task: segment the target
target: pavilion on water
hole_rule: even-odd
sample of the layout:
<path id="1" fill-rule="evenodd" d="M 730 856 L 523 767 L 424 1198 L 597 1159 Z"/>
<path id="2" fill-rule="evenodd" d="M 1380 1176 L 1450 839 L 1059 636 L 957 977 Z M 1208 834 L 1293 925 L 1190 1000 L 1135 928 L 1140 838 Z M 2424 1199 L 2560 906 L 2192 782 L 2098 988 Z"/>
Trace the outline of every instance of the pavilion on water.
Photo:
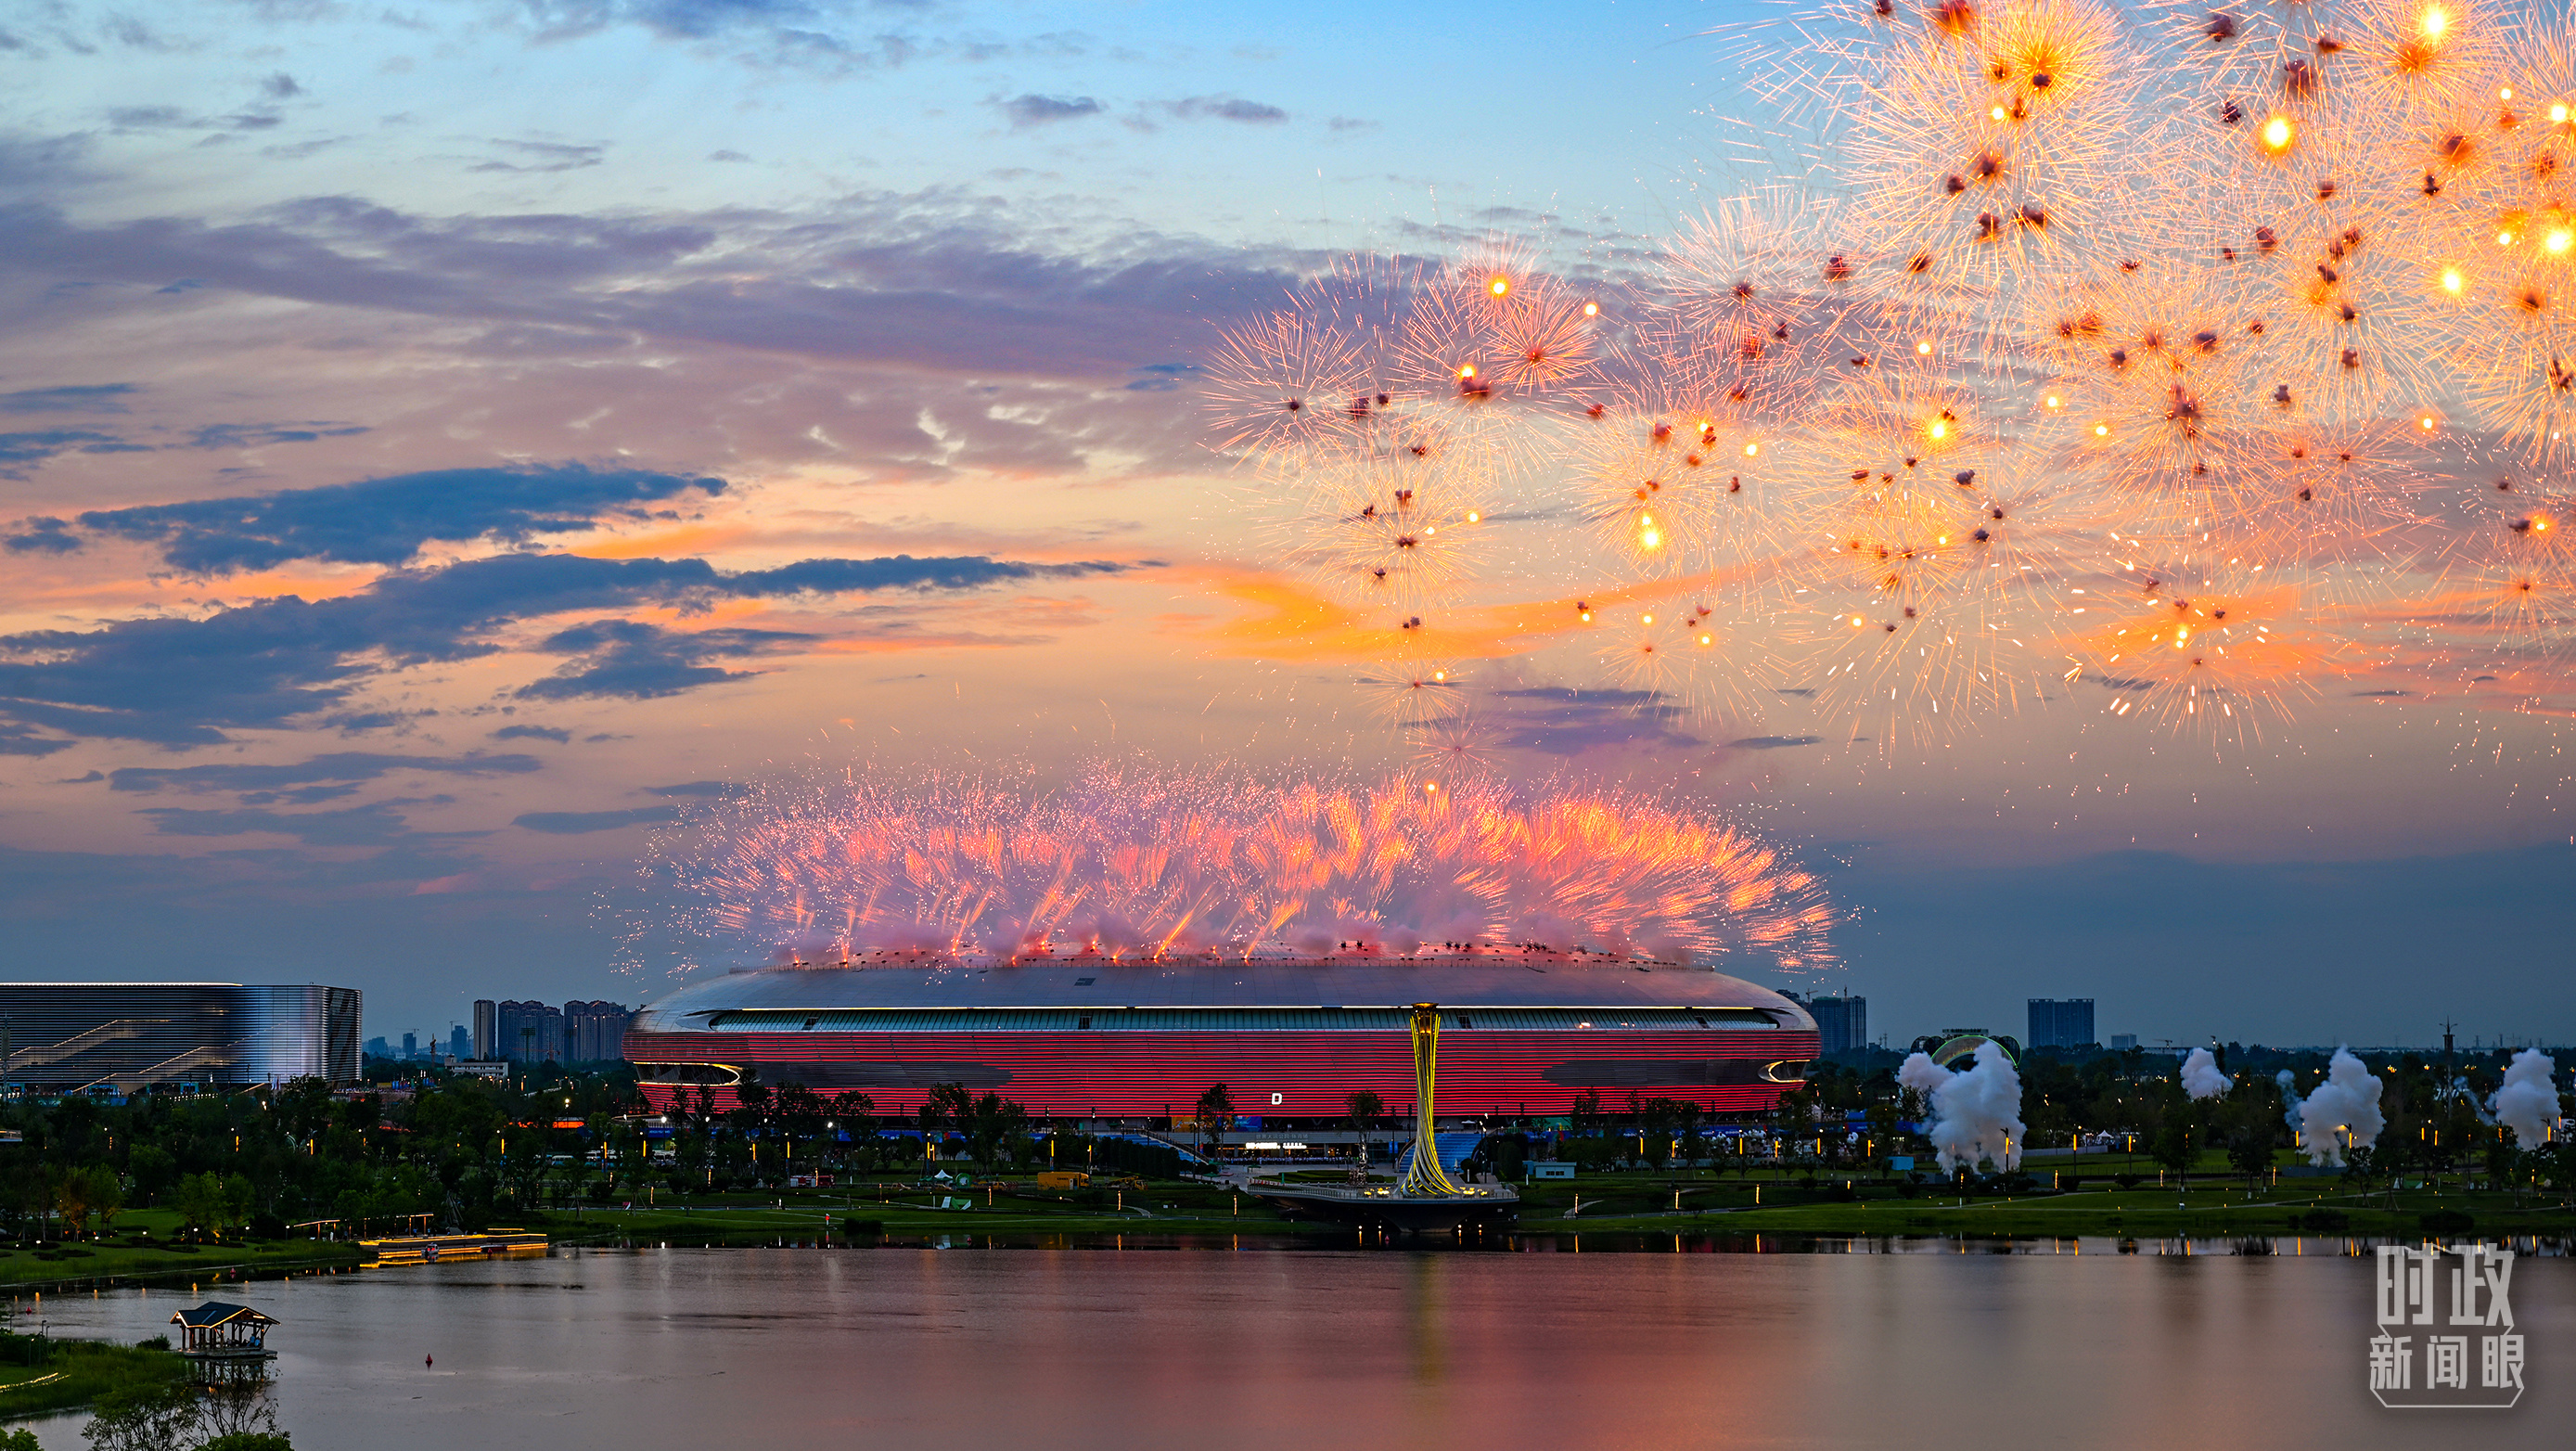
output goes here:
<path id="1" fill-rule="evenodd" d="M 182 1328 L 181 1353 L 203 1355 L 263 1355 L 265 1331 L 277 1323 L 273 1318 L 249 1307 L 211 1301 L 173 1315 L 170 1322 Z"/>

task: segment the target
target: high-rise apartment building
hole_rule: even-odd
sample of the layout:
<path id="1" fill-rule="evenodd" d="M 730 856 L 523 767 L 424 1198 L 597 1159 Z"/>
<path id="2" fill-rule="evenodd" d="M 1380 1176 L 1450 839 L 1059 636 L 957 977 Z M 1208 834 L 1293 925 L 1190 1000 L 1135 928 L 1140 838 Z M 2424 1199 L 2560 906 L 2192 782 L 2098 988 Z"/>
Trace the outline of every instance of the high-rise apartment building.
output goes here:
<path id="1" fill-rule="evenodd" d="M 2055 1047 L 2086 1047 L 2096 1045 L 2094 999 L 2028 999 L 2028 1027 L 2027 1046 L 2032 1048 Z"/>
<path id="2" fill-rule="evenodd" d="M 1866 997 L 1838 995 L 1809 998 L 1804 1004 L 1817 1024 L 1821 1052 L 1827 1056 L 1867 1046 Z"/>
<path id="3" fill-rule="evenodd" d="M 564 1062 L 567 1056 L 564 1034 L 565 1019 L 561 1010 L 540 1001 L 503 1000 L 496 1005 L 497 1040 L 493 1056 L 521 1062 Z"/>
<path id="4" fill-rule="evenodd" d="M 626 1006 L 602 1000 L 588 1001 L 575 1000 L 564 1004 L 563 1013 L 567 1059 L 577 1062 L 596 1062 L 622 1059 L 624 1034 L 633 1014 Z"/>
<path id="5" fill-rule="evenodd" d="M 634 1012 L 624 1004 L 601 1000 L 572 1000 L 558 1007 L 535 1000 L 478 1000 L 473 1004 L 474 1026 L 470 1041 L 472 1059 L 580 1063 L 620 1060 L 624 1057 L 624 1037 Z M 468 1056 L 466 1031 L 460 1027 L 456 1033 L 460 1057 Z"/>

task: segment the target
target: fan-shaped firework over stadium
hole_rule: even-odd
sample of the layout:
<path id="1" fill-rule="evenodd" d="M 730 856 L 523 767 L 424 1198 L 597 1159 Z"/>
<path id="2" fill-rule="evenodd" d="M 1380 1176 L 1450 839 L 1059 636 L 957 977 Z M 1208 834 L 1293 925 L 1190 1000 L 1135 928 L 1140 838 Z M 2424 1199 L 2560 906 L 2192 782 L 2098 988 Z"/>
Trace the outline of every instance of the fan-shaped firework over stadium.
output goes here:
<path id="1" fill-rule="evenodd" d="M 1811 973 L 1827 967 L 1833 914 L 1819 881 L 1748 830 L 1710 816 L 1601 791 L 1551 785 L 1516 787 L 1490 777 L 1350 783 L 1224 773 L 1174 775 L 1101 764 L 1054 790 L 1020 777 L 929 775 L 910 781 L 867 775 L 773 787 L 698 807 L 659 837 L 648 867 L 657 931 L 724 956 L 826 964 L 889 947 L 1008 962 L 1078 954 L 1131 962 L 1241 960 L 1267 943 L 1315 954 L 1411 955 L 1429 944 L 1508 944 L 1655 956 L 1745 971 Z"/>
<path id="2" fill-rule="evenodd" d="M 1735 720 L 1786 693 L 1813 700 L 1854 737 L 1912 741 L 2045 701 L 2230 747 L 2286 722 L 2295 704 L 2338 678 L 2522 709 L 2564 693 L 2576 605 L 2561 468 L 2576 419 L 2576 54 L 2565 14 L 2439 1 L 2115 8 L 2082 0 L 1868 0 L 1790 14 L 1731 36 L 1767 114 L 1720 120 L 1721 170 L 1742 193 L 1684 222 L 1649 261 L 1579 261 L 1504 242 L 1441 259 L 1354 256 L 1299 283 L 1275 315 L 1226 333 L 1205 388 L 1215 445 L 1241 464 L 1243 505 L 1271 522 L 1285 551 L 1359 613 L 1387 657 L 1370 675 L 1398 726 L 1437 744 L 1475 739 L 1477 666 L 1565 632 L 1588 636 L 1597 681 Z M 1574 548 L 1537 539 L 1548 519 L 1585 525 Z"/>
<path id="3" fill-rule="evenodd" d="M 1404 1027 L 1412 1004 L 1437 1001 L 1456 1036 L 1443 1059 L 1444 1104 L 1477 1113 L 1567 1112 L 1583 1094 L 1651 1089 L 1721 1111 L 1766 1108 L 1817 1049 L 1813 1020 L 1797 1004 L 1732 973 L 1805 974 L 1825 969 L 1832 912 L 1818 883 L 1746 831 L 1714 819 L 1596 790 L 1402 779 L 1356 784 L 1218 773 L 1182 777 L 1102 765 L 1057 790 L 1016 778 L 866 776 L 767 791 L 701 807 L 658 840 L 652 900 L 682 920 L 657 924 L 733 958 L 758 943 L 771 970 L 704 976 L 644 1011 L 625 1040 L 648 1097 L 664 1107 L 693 1092 L 725 1105 L 746 1081 L 865 1091 L 878 1107 L 910 1112 L 940 1083 L 1011 1093 L 1042 1113 L 1164 1116 L 1214 1082 L 1234 1085 L 1270 1113 L 1331 1116 L 1362 1088 L 1398 1104 L 1417 1088 Z"/>

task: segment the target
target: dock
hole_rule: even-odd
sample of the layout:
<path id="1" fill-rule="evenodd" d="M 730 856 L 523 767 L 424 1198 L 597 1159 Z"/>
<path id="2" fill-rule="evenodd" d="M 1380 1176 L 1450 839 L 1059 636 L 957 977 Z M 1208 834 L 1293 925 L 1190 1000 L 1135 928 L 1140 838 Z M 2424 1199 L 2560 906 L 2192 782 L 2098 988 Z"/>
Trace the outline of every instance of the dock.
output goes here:
<path id="1" fill-rule="evenodd" d="M 366 1256 L 361 1268 L 405 1266 L 544 1255 L 549 1243 L 545 1234 L 515 1229 L 497 1229 L 481 1234 L 424 1235 L 359 1241 Z"/>

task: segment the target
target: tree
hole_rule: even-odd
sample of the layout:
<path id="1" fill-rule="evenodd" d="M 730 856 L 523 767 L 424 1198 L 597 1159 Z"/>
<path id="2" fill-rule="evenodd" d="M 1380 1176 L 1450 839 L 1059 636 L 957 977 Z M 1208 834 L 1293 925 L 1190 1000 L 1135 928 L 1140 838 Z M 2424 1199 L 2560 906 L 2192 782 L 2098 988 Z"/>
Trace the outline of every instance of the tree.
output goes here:
<path id="1" fill-rule="evenodd" d="M 1213 1145 L 1216 1135 L 1231 1124 L 1236 1108 L 1226 1084 L 1216 1083 L 1201 1094 L 1196 1105 L 1196 1110 L 1202 1144 L 1202 1157 L 1214 1161 Z"/>
<path id="2" fill-rule="evenodd" d="M 831 1100 L 832 1123 L 850 1136 L 850 1154 L 862 1168 L 876 1168 L 879 1138 L 873 1118 L 875 1107 L 872 1097 L 862 1092 L 844 1091 Z"/>
<path id="3" fill-rule="evenodd" d="M 747 1133 L 755 1133 L 764 1128 L 771 1116 L 773 1108 L 773 1095 L 770 1089 L 757 1082 L 753 1072 L 747 1069 L 743 1081 L 736 1085 L 736 1096 L 740 1106 L 733 1115 L 737 1122 Z"/>
<path id="4" fill-rule="evenodd" d="M 99 1397 L 94 1418 L 81 1434 L 96 1451 L 173 1451 L 197 1445 L 202 1418 L 197 1391 L 181 1382 L 111 1390 Z"/>
<path id="5" fill-rule="evenodd" d="M 782 1086 L 777 1092 L 774 1105 L 784 1131 L 791 1145 L 801 1140 L 809 1144 L 820 1135 L 829 1106 L 821 1097 L 802 1084 L 792 1083 Z"/>
<path id="6" fill-rule="evenodd" d="M 1786 1090 L 1779 1096 L 1775 1116 L 1775 1131 L 1786 1141 L 1812 1139 L 1821 1102 L 1819 1087 L 1812 1083 L 1802 1083 L 1797 1087 Z"/>
<path id="7" fill-rule="evenodd" d="M 1345 1100 L 1347 1119 L 1359 1139 L 1352 1172 L 1359 1173 L 1357 1165 L 1365 1162 L 1367 1155 L 1367 1136 L 1384 1114 L 1384 1102 L 1374 1090 L 1363 1089 L 1349 1094 Z"/>
<path id="8" fill-rule="evenodd" d="M 978 1164 L 989 1170 L 999 1166 L 1001 1147 L 1024 1132 L 1028 1119 L 1025 1107 L 989 1091 L 976 1100 L 963 1126 L 969 1138 L 970 1150 Z"/>
<path id="9" fill-rule="evenodd" d="M 1600 1131 L 1606 1122 L 1601 1106 L 1601 1097 L 1597 1090 L 1587 1089 L 1573 1099 L 1569 1119 L 1569 1131 L 1575 1138 L 1587 1137 Z"/>
<path id="10" fill-rule="evenodd" d="M 201 1433 L 205 1438 L 195 1451 L 291 1451 L 290 1439 L 277 1429 L 275 1407 L 263 1396 L 219 1394 L 200 1402 Z"/>
<path id="11" fill-rule="evenodd" d="M 140 1202 L 154 1202 L 178 1178 L 180 1171 L 176 1156 L 158 1143 L 138 1143 L 129 1156 L 128 1163 L 135 1194 Z"/>
<path id="12" fill-rule="evenodd" d="M 187 1226 L 220 1238 L 224 1231 L 247 1221 L 254 1191 L 247 1177 L 238 1174 L 222 1177 L 206 1172 L 182 1180 L 174 1195 L 175 1205 Z"/>
<path id="13" fill-rule="evenodd" d="M 1562 1149 L 1564 1155 L 1586 1173 L 1599 1173 L 1618 1152 L 1618 1145 L 1606 1135 L 1592 1134 L 1568 1139 Z"/>
<path id="14" fill-rule="evenodd" d="M 1680 1103 L 1666 1098 L 1655 1098 L 1644 1102 L 1638 1111 L 1642 1156 L 1660 1172 L 1668 1163 L 1681 1127 Z"/>
<path id="15" fill-rule="evenodd" d="M 89 1180 L 87 1195 L 89 1210 L 99 1218 L 102 1234 L 111 1230 L 114 1218 L 126 1207 L 125 1187 L 113 1167 L 105 1163 L 94 1163 L 78 1171 Z"/>
<path id="16" fill-rule="evenodd" d="M 1878 1099 L 1871 1102 L 1867 1110 L 1868 1156 L 1872 1167 L 1884 1174 L 1888 1159 L 1896 1155 L 1902 1131 L 1901 1103 L 1894 1099 Z"/>
<path id="17" fill-rule="evenodd" d="M 88 1219 L 92 1208 L 91 1195 L 95 1182 L 83 1166 L 64 1169 L 52 1181 L 54 1208 L 64 1225 L 63 1238 L 75 1240 L 85 1237 Z"/>
<path id="18" fill-rule="evenodd" d="M 263 1398 L 233 1395 L 202 1396 L 186 1383 L 173 1383 L 113 1390 L 99 1397 L 95 1419 L 82 1433 L 96 1451 L 293 1451 L 289 1437 L 277 1430 L 274 1407 Z M 21 1451 L 14 1438 L 0 1438 L 0 1451 Z"/>
<path id="19" fill-rule="evenodd" d="M 2218 1109 L 2218 1126 L 2230 1165 L 2256 1186 L 2270 1169 L 2284 1126 L 2277 1091 L 2271 1083 L 2257 1079 L 2237 1086 Z"/>
<path id="20" fill-rule="evenodd" d="M 2248 1178 L 2249 1185 L 2258 1186 L 2272 1166 L 2276 1148 L 2276 1136 L 2269 1124 L 2239 1124 L 2229 1129 L 2226 1147 L 2230 1165 Z"/>
<path id="21" fill-rule="evenodd" d="M 2175 1109 L 2167 1113 L 2151 1142 L 2150 1153 L 2157 1162 L 2175 1175 L 2177 1184 L 2186 1183 L 2188 1171 L 2196 1160 L 2199 1149 L 2197 1127 L 2187 1112 Z"/>
<path id="22" fill-rule="evenodd" d="M 54 1206 L 52 1171 L 45 1163 L 23 1156 L 11 1156 L 16 1162 L 0 1166 L 0 1201 L 11 1213 L 12 1219 L 32 1222 L 39 1237 L 43 1234 L 45 1216 Z"/>
<path id="23" fill-rule="evenodd" d="M 931 1147 L 939 1131 L 945 1127 L 965 1125 L 973 1116 L 973 1098 L 961 1083 L 936 1084 L 931 1090 L 924 1105 L 918 1112 L 917 1119 L 923 1131 L 926 1157 L 937 1157 Z"/>
<path id="24" fill-rule="evenodd" d="M 226 1221 L 226 1200 L 220 1180 L 209 1171 L 181 1178 L 170 1197 L 186 1228 L 203 1235 L 211 1233 L 219 1238 Z"/>

